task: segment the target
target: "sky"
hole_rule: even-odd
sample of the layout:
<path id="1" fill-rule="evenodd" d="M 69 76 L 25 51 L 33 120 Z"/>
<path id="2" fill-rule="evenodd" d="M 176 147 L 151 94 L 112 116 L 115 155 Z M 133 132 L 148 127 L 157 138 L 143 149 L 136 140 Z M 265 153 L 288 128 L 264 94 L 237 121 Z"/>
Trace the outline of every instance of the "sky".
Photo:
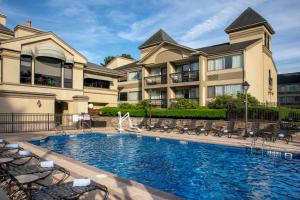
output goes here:
<path id="1" fill-rule="evenodd" d="M 213 45 L 230 41 L 227 34 L 223 30 L 248 7 L 251 7 L 264 17 L 269 22 L 276 32 L 272 39 L 272 52 L 279 73 L 284 73 L 300 71 L 300 0 L 204 0 L 0 0 L 0 12 L 7 16 L 7 26 L 12 29 L 18 24 L 25 24 L 27 20 L 32 20 L 32 27 L 45 31 L 52 31 L 73 47 L 83 54 L 92 62 L 100 64 L 106 56 L 130 53 L 135 59 L 139 59 L 139 53 L 138 46 L 153 34 L 161 28 L 180 44 L 195 48 Z"/>

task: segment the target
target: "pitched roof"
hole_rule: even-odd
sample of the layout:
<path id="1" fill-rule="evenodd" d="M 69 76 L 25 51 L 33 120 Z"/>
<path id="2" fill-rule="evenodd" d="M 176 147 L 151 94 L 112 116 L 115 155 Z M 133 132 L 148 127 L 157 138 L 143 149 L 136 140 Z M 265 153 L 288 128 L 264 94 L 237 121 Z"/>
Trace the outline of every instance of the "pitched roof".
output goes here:
<path id="1" fill-rule="evenodd" d="M 242 50 L 259 40 L 261 39 L 254 39 L 256 40 L 251 40 L 238 43 L 231 44 L 229 43 L 224 43 L 216 45 L 205 47 L 199 48 L 195 50 L 200 51 L 201 51 L 207 54 L 215 54 L 227 52 Z"/>
<path id="2" fill-rule="evenodd" d="M 128 70 L 132 68 L 139 67 L 140 66 L 141 68 L 141 65 L 137 65 L 137 63 L 140 61 L 135 61 L 135 62 L 124 65 L 116 68 L 114 69 L 119 71 L 120 70 Z"/>
<path id="3" fill-rule="evenodd" d="M 141 49 L 152 46 L 156 44 L 158 44 L 164 41 L 166 41 L 177 44 L 177 42 L 168 35 L 164 30 L 160 29 L 148 39 L 141 45 L 137 48 Z"/>
<path id="4" fill-rule="evenodd" d="M 7 27 L 1 24 L 0 25 L 0 31 L 2 31 L 6 32 L 11 35 L 14 35 L 14 32 Z"/>
<path id="5" fill-rule="evenodd" d="M 101 66 L 94 63 L 89 62 L 88 61 L 86 65 L 85 63 L 85 67 L 88 69 L 91 69 L 98 70 L 104 73 L 108 73 L 113 74 L 118 76 L 119 75 L 121 74 L 117 71 L 116 70 Z"/>
<path id="6" fill-rule="evenodd" d="M 252 8 L 249 7 L 225 29 L 225 32 L 229 33 L 232 32 L 239 30 L 243 30 L 244 29 L 258 26 L 263 25 L 273 34 L 275 33 L 273 29 L 266 19 L 262 17 L 262 16 L 252 9 Z"/>
<path id="7" fill-rule="evenodd" d="M 278 84 L 285 84 L 300 83 L 300 72 L 294 72 L 294 73 L 278 74 Z"/>

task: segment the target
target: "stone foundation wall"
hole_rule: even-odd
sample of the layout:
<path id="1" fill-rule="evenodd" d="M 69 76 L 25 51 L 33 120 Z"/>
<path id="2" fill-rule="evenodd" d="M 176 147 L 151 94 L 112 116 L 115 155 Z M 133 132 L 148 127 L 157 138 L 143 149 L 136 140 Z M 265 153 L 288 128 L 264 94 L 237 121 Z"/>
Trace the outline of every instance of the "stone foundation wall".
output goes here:
<path id="1" fill-rule="evenodd" d="M 189 119 L 180 119 L 160 118 L 152 118 L 151 120 L 151 124 L 155 125 L 157 124 L 162 126 L 165 125 L 173 125 L 181 127 L 185 125 L 191 125 L 196 127 L 201 125 L 205 125 L 205 124 L 207 120 Z M 116 117 L 106 117 L 100 116 L 102 117 L 97 117 L 97 120 L 102 121 L 106 121 L 107 123 L 107 127 L 114 127 L 114 128 L 118 127 L 118 118 Z M 150 120 L 149 118 L 145 118 L 131 117 L 132 123 L 132 124 L 137 125 L 139 125 L 144 124 L 142 125 L 150 124 Z M 225 126 L 227 125 L 227 121 L 223 120 L 213 120 L 214 122 L 214 126 Z M 244 128 L 245 126 L 243 121 L 237 121 L 235 125 L 235 128 Z M 125 128 L 129 127 L 128 122 L 127 120 L 123 122 L 123 127 Z M 268 123 L 261 123 L 261 128 L 262 128 L 268 125 Z M 248 122 L 247 127 L 251 127 L 252 123 L 253 122 Z"/>

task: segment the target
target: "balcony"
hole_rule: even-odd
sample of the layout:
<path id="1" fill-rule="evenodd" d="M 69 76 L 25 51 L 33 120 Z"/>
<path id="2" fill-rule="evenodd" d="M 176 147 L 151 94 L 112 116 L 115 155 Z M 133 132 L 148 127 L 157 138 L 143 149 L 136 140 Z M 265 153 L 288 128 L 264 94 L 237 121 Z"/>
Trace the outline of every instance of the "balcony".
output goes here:
<path id="1" fill-rule="evenodd" d="M 171 98 L 168 100 L 172 103 L 176 103 L 178 100 L 183 99 L 188 100 L 190 102 L 197 102 L 198 103 L 199 102 L 199 98 Z"/>
<path id="2" fill-rule="evenodd" d="M 150 101 L 152 106 L 158 108 L 167 108 L 167 99 L 151 99 Z"/>
<path id="3" fill-rule="evenodd" d="M 196 71 L 191 71 L 175 73 L 170 74 L 170 77 L 172 81 L 172 83 L 177 83 L 188 82 L 199 81 L 199 72 L 198 70 Z"/>
<path id="4" fill-rule="evenodd" d="M 149 86 L 153 85 L 166 84 L 167 82 L 167 76 L 165 73 L 164 75 L 160 75 L 150 76 L 144 78 L 145 82 L 145 85 Z"/>

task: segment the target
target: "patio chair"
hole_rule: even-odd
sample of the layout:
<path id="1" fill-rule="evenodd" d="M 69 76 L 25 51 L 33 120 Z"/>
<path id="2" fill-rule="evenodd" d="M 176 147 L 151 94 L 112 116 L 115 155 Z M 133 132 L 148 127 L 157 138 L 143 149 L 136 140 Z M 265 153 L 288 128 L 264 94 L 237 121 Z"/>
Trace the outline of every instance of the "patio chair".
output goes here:
<path id="1" fill-rule="evenodd" d="M 195 129 L 196 135 L 200 135 L 202 133 L 207 136 L 209 135 L 209 132 L 213 130 L 213 121 L 209 120 L 207 121 L 206 121 L 205 125 L 201 125 L 199 126 Z"/>
<path id="2" fill-rule="evenodd" d="M 19 166 L 17 164 L 17 166 L 12 163 L 9 164 L 7 169 L 5 169 L 6 173 L 7 173 L 15 177 L 19 177 L 20 176 L 24 177 L 26 175 L 39 175 L 39 180 L 36 180 L 34 183 L 41 186 L 49 186 L 49 184 L 47 184 L 43 183 L 43 179 L 44 180 L 51 175 L 55 173 L 56 174 L 61 174 L 63 175 L 59 178 L 55 178 L 58 180 L 52 182 L 51 185 L 54 185 L 59 184 L 63 182 L 70 176 L 70 172 L 61 167 L 57 165 L 52 161 L 52 165 L 50 161 L 42 161 L 35 164 L 31 164 Z M 43 167 L 43 164 L 44 162 L 44 166 Z M 45 166 L 45 165 L 49 165 L 48 166 Z M 49 164 L 49 162 L 50 163 L 50 167 Z"/>
<path id="3" fill-rule="evenodd" d="M 63 183 L 63 184 L 47 187 L 32 191 L 31 196 L 31 200 L 61 199 L 69 200 L 73 199 L 77 199 L 85 193 L 90 192 L 96 190 L 100 190 L 104 192 L 105 194 L 103 199 L 107 199 L 109 193 L 107 187 L 103 185 L 97 183 L 93 181 L 89 181 L 91 183 L 85 186 L 74 186 L 74 180 L 73 182 Z"/>
<path id="4" fill-rule="evenodd" d="M 239 135 L 243 129 L 236 129 L 235 126 L 235 121 L 231 120 L 232 121 L 228 121 L 226 127 L 221 128 L 216 132 L 216 136 L 217 135 L 220 137 L 224 136 L 222 135 L 227 135 L 229 139 L 230 138 L 231 138 L 233 134 L 237 134 Z"/>
<path id="5" fill-rule="evenodd" d="M 172 119 L 170 124 L 163 125 L 160 130 L 161 132 L 165 132 L 170 133 L 172 130 L 177 129 L 176 120 L 177 119 Z"/>
<path id="6" fill-rule="evenodd" d="M 161 119 L 158 119 L 157 123 L 152 125 L 151 123 L 148 127 L 147 127 L 149 131 L 155 131 L 160 129 L 162 125 L 163 121 L 163 119 L 159 118 Z"/>
<path id="7" fill-rule="evenodd" d="M 182 134 L 188 133 L 186 134 L 191 134 L 192 131 L 196 129 L 195 122 L 191 121 L 189 122 L 184 124 L 183 126 L 179 127 L 179 133 Z"/>
<path id="8" fill-rule="evenodd" d="M 247 129 L 245 136 L 246 137 L 250 137 L 254 139 L 254 140 L 258 140 L 257 139 L 259 135 L 260 126 L 260 122 L 254 122 L 251 124 L 251 128 L 249 129 Z"/>

